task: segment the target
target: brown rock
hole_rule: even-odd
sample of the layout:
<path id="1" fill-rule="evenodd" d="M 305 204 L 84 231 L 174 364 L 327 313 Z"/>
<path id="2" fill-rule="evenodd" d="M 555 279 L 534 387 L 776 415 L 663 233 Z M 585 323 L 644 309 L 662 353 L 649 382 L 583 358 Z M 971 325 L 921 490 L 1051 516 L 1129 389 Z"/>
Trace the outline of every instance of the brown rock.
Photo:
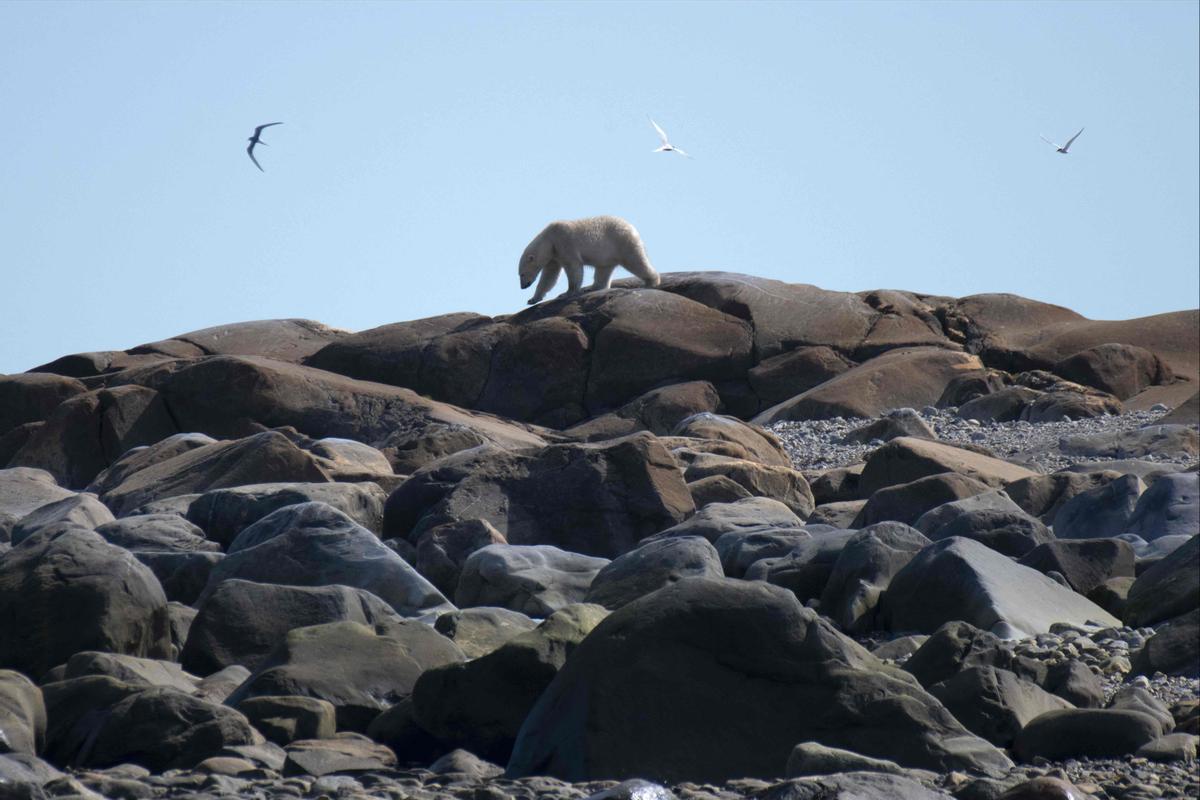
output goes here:
<path id="1" fill-rule="evenodd" d="M 972 478 L 993 487 L 1003 487 L 1009 483 L 1037 475 L 1032 470 L 1001 460 L 942 443 L 902 436 L 875 450 L 868 458 L 860 480 L 860 490 L 865 497 L 882 488 L 908 482 L 934 474 L 952 472 Z"/>

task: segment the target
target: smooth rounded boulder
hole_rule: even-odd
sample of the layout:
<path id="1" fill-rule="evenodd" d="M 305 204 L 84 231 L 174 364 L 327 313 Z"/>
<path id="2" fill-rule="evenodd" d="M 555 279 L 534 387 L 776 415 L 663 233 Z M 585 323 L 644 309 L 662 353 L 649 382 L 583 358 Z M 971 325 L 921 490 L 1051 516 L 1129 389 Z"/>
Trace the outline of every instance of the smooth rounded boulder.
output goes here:
<path id="1" fill-rule="evenodd" d="M 21 519 L 12 529 L 11 541 L 15 546 L 43 528 L 62 523 L 70 523 L 86 529 L 94 529 L 101 525 L 114 521 L 112 513 L 99 500 L 96 496 L 88 493 L 80 493 L 37 508 Z"/>
<path id="2" fill-rule="evenodd" d="M 0 543 L 9 541 L 12 528 L 24 517 L 35 510 L 48 504 L 74 496 L 74 492 L 59 486 L 52 475 L 44 470 L 25 467 L 17 467 L 6 469 L 0 469 Z"/>
<path id="3" fill-rule="evenodd" d="M 765 584 L 724 579 L 686 578 L 616 610 L 581 643 L 530 712 L 519 733 L 507 771 L 508 776 L 551 775 L 565 780 L 622 779 L 638 775 L 664 782 L 718 782 L 737 777 L 779 776 L 797 742 L 814 741 L 911 766 L 932 769 L 1008 769 L 1009 761 L 1001 752 L 968 732 L 937 702 L 904 673 L 887 667 L 798 602 L 791 593 Z"/>
<path id="4" fill-rule="evenodd" d="M 549 545 L 503 545 L 497 544 L 484 547 L 474 552 L 464 563 L 455 596 L 455 603 L 461 607 L 480 606 L 498 606 L 541 619 L 570 604 L 582 602 L 595 576 L 610 561 L 565 551 Z"/>
<path id="5" fill-rule="evenodd" d="M 42 752 L 45 741 L 47 722 L 46 709 L 40 688 L 22 674 L 11 670 L 0 670 L 0 751 L 37 755 Z"/>
<path id="6" fill-rule="evenodd" d="M 1124 619 L 1127 624 L 1139 626 L 1152 625 L 1181 615 L 1200 606 L 1200 535 L 1194 535 L 1187 542 L 1164 557 L 1139 576 L 1130 589 L 1124 611 Z"/>
<path id="7" fill-rule="evenodd" d="M 84 649 L 158 658 L 168 658 L 171 645 L 166 595 L 153 573 L 129 552 L 109 544 L 96 534 L 76 528 L 52 537 L 47 533 L 32 536 L 0 559 L 0 665 L 37 677 Z"/>
<path id="8" fill-rule="evenodd" d="M 1154 717 L 1140 711 L 1108 708 L 1104 709 L 1067 709 L 1047 712 L 1030 721 L 1015 737 L 1013 750 L 1022 761 L 1030 761 L 1037 757 L 1055 760 L 1074 758 L 1117 758 L 1135 753 L 1140 747 L 1161 736 L 1161 725 Z"/>
<path id="9" fill-rule="evenodd" d="M 843 546 L 821 595 L 821 613 L 831 619 L 844 631 L 863 631 L 875 627 L 875 613 L 880 597 L 892 579 L 918 552 L 931 542 L 918 531 L 902 523 L 884 522 L 866 528 L 854 534 Z"/>
<path id="10" fill-rule="evenodd" d="M 605 565 L 592 580 L 584 601 L 601 605 L 613 610 L 685 577 L 724 577 L 718 550 L 704 538 L 698 536 L 665 538 L 646 543 Z"/>

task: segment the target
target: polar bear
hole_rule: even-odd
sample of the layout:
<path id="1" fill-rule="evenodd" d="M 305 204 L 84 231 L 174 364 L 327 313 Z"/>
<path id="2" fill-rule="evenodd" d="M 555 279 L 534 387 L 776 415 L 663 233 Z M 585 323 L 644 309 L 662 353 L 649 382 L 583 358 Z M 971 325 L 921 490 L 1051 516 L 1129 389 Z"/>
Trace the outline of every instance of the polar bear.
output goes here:
<path id="1" fill-rule="evenodd" d="M 588 290 L 609 288 L 613 271 L 620 265 L 641 279 L 647 287 L 657 287 L 660 283 L 660 277 L 647 259 L 639 233 L 629 222 L 615 216 L 598 216 L 581 219 L 552 222 L 528 244 L 519 262 L 519 275 L 522 289 L 528 288 L 540 272 L 541 276 L 534 296 L 527 303 L 531 305 L 540 302 L 555 284 L 561 270 L 565 270 L 568 277 L 568 289 L 563 296 L 571 296 L 581 291 L 584 266 L 594 267 L 594 280 Z"/>

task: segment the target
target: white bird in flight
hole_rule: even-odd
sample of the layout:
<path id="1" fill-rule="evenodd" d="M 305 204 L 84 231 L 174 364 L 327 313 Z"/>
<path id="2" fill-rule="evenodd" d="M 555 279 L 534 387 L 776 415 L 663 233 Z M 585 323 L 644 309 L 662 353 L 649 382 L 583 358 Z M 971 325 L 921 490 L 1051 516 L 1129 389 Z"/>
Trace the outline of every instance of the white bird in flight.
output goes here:
<path id="1" fill-rule="evenodd" d="M 1041 139 L 1056 148 L 1057 152 L 1063 154 L 1067 154 L 1070 146 L 1085 129 L 1081 127 L 1080 131 L 1070 138 L 1065 144 L 1061 146 L 1041 135 Z"/>
<path id="2" fill-rule="evenodd" d="M 667 134 L 651 117 L 650 121 L 652 125 L 657 132 L 661 140 L 661 146 L 651 152 L 675 152 L 687 158 L 692 158 L 688 153 L 670 143 Z"/>

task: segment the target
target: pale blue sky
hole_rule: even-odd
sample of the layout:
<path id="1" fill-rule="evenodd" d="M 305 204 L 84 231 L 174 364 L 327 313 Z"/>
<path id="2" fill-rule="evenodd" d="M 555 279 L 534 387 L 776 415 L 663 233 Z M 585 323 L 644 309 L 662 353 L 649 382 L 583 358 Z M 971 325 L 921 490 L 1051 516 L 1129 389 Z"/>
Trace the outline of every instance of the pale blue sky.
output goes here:
<path id="1" fill-rule="evenodd" d="M 1005 291 L 1059 303 L 1096 318 L 1124 318 L 1196 306 L 1200 283 L 1200 66 L 1197 2 L 640 4 L 0 2 L 0 372 L 21 371 L 68 352 L 124 348 L 216 323 L 301 316 L 353 330 L 462 309 L 497 314 L 525 308 L 516 261 L 527 241 L 552 219 L 612 212 L 634 221 L 658 270 L 727 269 L 842 290 L 893 288 L 952 295 Z M 649 152 L 658 144 L 646 117 L 651 114 L 695 160 Z M 254 125 L 279 120 L 258 151 L 265 174 L 254 168 L 243 150 Z M 1062 142 L 1082 125 L 1088 127 L 1065 158 L 1040 141 L 1039 133 Z"/>

